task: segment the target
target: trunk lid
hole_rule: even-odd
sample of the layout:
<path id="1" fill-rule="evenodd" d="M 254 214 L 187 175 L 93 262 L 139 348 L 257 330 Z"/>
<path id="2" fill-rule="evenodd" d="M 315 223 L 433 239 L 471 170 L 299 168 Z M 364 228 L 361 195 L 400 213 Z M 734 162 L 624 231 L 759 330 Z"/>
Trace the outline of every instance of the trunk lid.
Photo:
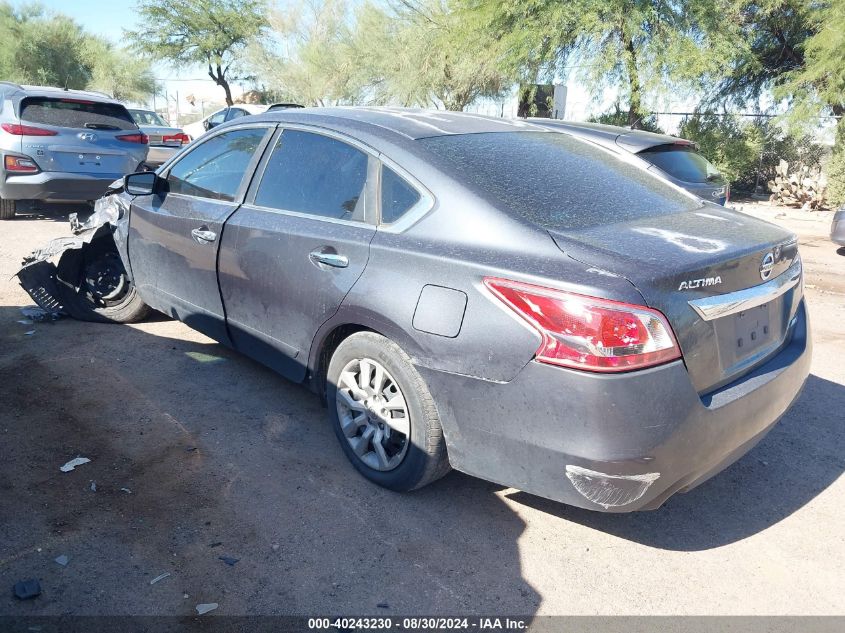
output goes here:
<path id="1" fill-rule="evenodd" d="M 182 133 L 182 129 L 177 128 L 157 126 L 151 126 L 141 125 L 140 130 L 149 136 L 149 146 L 176 147 L 181 147 L 181 141 L 171 139 L 165 142 L 164 137 L 173 137 L 178 134 Z"/>
<path id="2" fill-rule="evenodd" d="M 626 278 L 639 290 L 648 306 L 660 310 L 670 320 L 694 385 L 703 394 L 718 388 L 752 369 L 781 348 L 789 336 L 789 328 L 801 298 L 802 286 L 794 283 L 781 292 L 765 293 L 779 285 L 786 273 L 792 277 L 799 268 L 797 241 L 793 235 L 771 224 L 711 204 L 695 210 L 573 230 L 549 230 L 550 234 L 560 248 L 571 257 L 591 266 Z M 694 306 L 696 301 L 724 295 L 725 301 L 715 300 L 724 315 L 703 317 Z M 740 310 L 737 301 L 748 298 L 749 294 L 759 298 L 745 304 L 749 308 Z"/>

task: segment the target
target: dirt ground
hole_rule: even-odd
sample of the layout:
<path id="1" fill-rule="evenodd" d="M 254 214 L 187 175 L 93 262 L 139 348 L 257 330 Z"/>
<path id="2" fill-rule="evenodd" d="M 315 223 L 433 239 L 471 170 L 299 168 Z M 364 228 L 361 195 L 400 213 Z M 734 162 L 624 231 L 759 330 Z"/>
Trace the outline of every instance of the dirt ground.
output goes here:
<path id="1" fill-rule="evenodd" d="M 659 511 L 609 516 L 569 507 L 456 473 L 417 493 L 400 495 L 370 485 L 346 462 L 317 397 L 177 322 L 160 317 L 135 326 L 97 325 L 65 319 L 51 324 L 22 325 L 20 308 L 32 303 L 11 277 L 26 252 L 67 231 L 66 214 L 32 212 L 0 226 L 0 615 L 193 614 L 197 603 L 218 602 L 218 614 L 823 614 L 845 614 L 845 362 L 845 258 L 827 238 L 830 216 L 746 205 L 746 211 L 786 226 L 800 235 L 815 347 L 812 373 L 800 401 L 760 445 L 730 469 L 686 495 L 675 496 Z M 43 595 L 25 602 L 12 599 L 11 585 L 25 578 L 40 578 Z M 92 460 L 67 474 L 58 467 L 78 455 Z M 53 562 L 60 554 L 69 557 L 66 567 Z M 151 586 L 150 580 L 166 572 L 171 575 Z M 219 557 L 239 559 L 232 567 Z"/>

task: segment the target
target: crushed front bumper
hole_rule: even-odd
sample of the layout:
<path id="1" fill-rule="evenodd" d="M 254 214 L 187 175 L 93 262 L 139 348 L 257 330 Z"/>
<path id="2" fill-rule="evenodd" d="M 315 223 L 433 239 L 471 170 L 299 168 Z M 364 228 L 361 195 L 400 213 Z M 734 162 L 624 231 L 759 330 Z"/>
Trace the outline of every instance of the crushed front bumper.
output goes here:
<path id="1" fill-rule="evenodd" d="M 753 447 L 783 415 L 798 396 L 809 373 L 811 346 L 806 308 L 802 300 L 788 345 L 760 367 L 716 392 L 701 397 L 695 390 L 682 361 L 631 373 L 611 375 L 574 371 L 531 362 L 509 383 L 496 383 L 418 367 L 433 395 L 442 421 L 452 466 L 458 470 L 511 487 L 576 506 L 605 512 L 623 512 L 657 508 L 675 492 L 687 491 L 730 465 Z"/>

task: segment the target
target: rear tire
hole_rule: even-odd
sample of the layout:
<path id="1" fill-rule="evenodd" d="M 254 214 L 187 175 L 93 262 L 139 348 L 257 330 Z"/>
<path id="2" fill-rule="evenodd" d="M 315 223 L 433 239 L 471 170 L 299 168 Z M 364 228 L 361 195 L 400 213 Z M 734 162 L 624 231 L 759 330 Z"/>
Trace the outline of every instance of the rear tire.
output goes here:
<path id="1" fill-rule="evenodd" d="M 151 310 L 139 296 L 135 287 L 129 278 L 111 239 L 96 240 L 83 249 L 66 251 L 61 257 L 57 266 L 57 290 L 64 312 L 77 320 L 108 323 L 131 323 L 143 320 Z"/>
<path id="2" fill-rule="evenodd" d="M 16 213 L 16 201 L 12 200 L 0 199 L 0 220 L 8 220 L 14 218 Z"/>
<path id="3" fill-rule="evenodd" d="M 429 390 L 406 353 L 391 340 L 372 332 L 357 332 L 341 342 L 333 354 L 327 371 L 326 392 L 331 422 L 344 452 L 355 468 L 368 479 L 391 490 L 408 491 L 422 487 L 446 475 L 450 470 L 445 440 L 437 411 Z"/>

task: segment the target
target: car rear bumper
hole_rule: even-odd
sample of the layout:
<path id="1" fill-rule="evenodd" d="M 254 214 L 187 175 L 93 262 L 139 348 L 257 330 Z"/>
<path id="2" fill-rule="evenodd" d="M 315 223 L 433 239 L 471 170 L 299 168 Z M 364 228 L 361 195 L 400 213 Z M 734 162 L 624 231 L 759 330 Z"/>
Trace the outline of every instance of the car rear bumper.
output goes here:
<path id="1" fill-rule="evenodd" d="M 575 371 L 531 362 L 510 383 L 496 383 L 419 367 L 429 386 L 442 419 L 452 466 L 463 472 L 561 502 L 597 511 L 620 512 L 657 508 L 675 492 L 686 491 L 721 471 L 751 449 L 788 409 L 799 394 L 809 372 L 811 349 L 808 318 L 802 301 L 787 345 L 763 365 L 731 384 L 703 397 L 695 391 L 682 361 L 628 374 L 606 375 Z"/>
<path id="2" fill-rule="evenodd" d="M 85 201 L 95 200 L 103 195 L 111 183 L 123 176 L 123 174 L 99 174 L 95 175 L 80 173 L 50 172 L 40 172 L 35 174 L 18 175 L 6 174 L 3 182 L 0 186 L 0 197 L 12 200 Z"/>
<path id="3" fill-rule="evenodd" d="M 835 243 L 842 246 L 845 246 L 845 210 L 839 210 L 834 216 L 831 226 L 831 230 L 830 239 Z"/>
<path id="4" fill-rule="evenodd" d="M 149 165 L 157 167 L 163 164 L 181 150 L 181 147 L 150 146 L 147 154 L 146 161 Z"/>

